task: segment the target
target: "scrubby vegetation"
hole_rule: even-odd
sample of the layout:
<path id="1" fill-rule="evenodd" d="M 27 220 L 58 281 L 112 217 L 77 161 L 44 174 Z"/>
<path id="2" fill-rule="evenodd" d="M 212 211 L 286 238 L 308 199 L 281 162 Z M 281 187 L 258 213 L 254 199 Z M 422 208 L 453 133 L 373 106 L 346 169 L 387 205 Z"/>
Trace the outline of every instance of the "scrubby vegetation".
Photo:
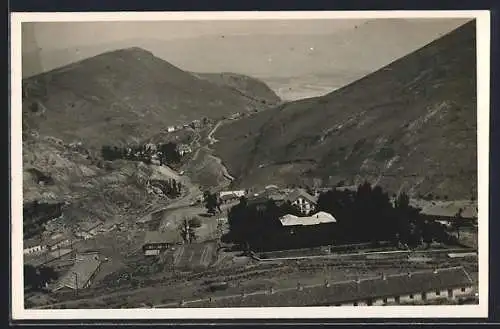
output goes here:
<path id="1" fill-rule="evenodd" d="M 35 200 L 35 201 L 24 204 L 23 209 L 23 234 L 25 239 L 30 238 L 36 235 L 41 233 L 43 230 L 43 224 L 52 219 L 58 217 L 62 215 L 62 203 L 49 204 L 51 203 L 40 203 Z"/>
<path id="2" fill-rule="evenodd" d="M 101 150 L 101 154 L 104 160 L 111 161 L 120 159 L 134 161 L 141 161 L 148 164 L 154 163 L 155 159 L 159 164 L 178 164 L 181 160 L 181 155 L 177 148 L 177 144 L 172 142 L 161 144 L 147 144 L 135 146 L 121 147 L 104 145 Z"/>
<path id="3" fill-rule="evenodd" d="M 49 267 L 41 267 L 37 268 L 31 265 L 24 265 L 23 278 L 24 276 L 24 285 L 25 289 L 30 290 L 38 290 L 42 289 L 49 283 L 57 279 L 58 275 L 53 268 Z"/>

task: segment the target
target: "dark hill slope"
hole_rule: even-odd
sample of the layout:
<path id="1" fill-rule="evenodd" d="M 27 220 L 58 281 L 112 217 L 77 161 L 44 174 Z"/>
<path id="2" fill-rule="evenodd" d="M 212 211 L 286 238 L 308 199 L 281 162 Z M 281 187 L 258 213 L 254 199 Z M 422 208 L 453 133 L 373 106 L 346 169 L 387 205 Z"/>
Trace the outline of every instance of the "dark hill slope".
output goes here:
<path id="1" fill-rule="evenodd" d="M 89 146 L 99 146 L 106 143 L 145 138 L 166 126 L 204 117 L 219 117 L 231 113 L 264 108 L 266 104 L 256 105 L 236 91 L 196 77 L 156 57 L 141 48 L 127 48 L 106 53 L 45 73 L 24 80 L 23 123 L 25 129 L 37 129 L 41 135 L 54 136 L 68 141 L 81 140 Z"/>
<path id="2" fill-rule="evenodd" d="M 475 22 L 472 21 L 422 48 L 343 88 L 325 96 L 285 104 L 275 111 L 268 111 L 220 128 L 217 133 L 217 151 L 233 175 L 239 179 L 234 183 L 243 186 L 299 183 L 303 178 L 310 182 L 315 178 L 322 180 L 323 184 L 334 184 L 343 179 L 346 184 L 358 183 L 365 179 L 383 186 L 394 192 L 405 190 L 415 194 L 432 194 L 452 198 L 470 197 L 477 189 L 476 96 L 476 67 Z"/>
<path id="3" fill-rule="evenodd" d="M 235 73 L 224 72 L 222 73 L 192 73 L 199 78 L 205 79 L 215 84 L 228 88 L 246 98 L 255 106 L 265 105 L 272 106 L 279 104 L 281 100 L 272 89 L 268 87 L 265 83 L 255 78 Z"/>

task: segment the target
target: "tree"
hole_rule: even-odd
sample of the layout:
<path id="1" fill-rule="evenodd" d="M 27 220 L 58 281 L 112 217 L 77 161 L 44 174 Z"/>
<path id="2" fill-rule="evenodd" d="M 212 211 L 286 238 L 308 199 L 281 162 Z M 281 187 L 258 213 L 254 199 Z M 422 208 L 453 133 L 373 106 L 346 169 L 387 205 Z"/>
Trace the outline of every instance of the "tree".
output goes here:
<path id="1" fill-rule="evenodd" d="M 420 210 L 411 206 L 409 196 L 405 193 L 401 193 L 397 198 L 394 203 L 394 212 L 395 218 L 397 222 L 398 234 L 400 242 L 408 244 L 416 244 L 420 239 L 420 233 L 416 225 Z"/>
<path id="2" fill-rule="evenodd" d="M 216 195 L 215 193 L 211 193 L 207 191 L 204 194 L 204 200 L 206 209 L 207 207 L 207 212 L 212 215 L 216 214 L 216 210 L 219 206 L 218 200 Z"/>
<path id="3" fill-rule="evenodd" d="M 461 228 L 465 226 L 466 225 L 466 221 L 463 217 L 463 208 L 459 208 L 457 212 L 454 217 L 454 219 L 452 225 L 453 227 L 456 231 L 457 235 L 457 239 L 460 240 L 460 234 Z"/>
<path id="4" fill-rule="evenodd" d="M 59 277 L 52 267 L 43 267 L 37 268 L 31 265 L 27 264 L 28 265 L 24 265 L 24 286 L 29 289 L 38 290 L 44 288 L 46 284 L 55 280 Z"/>
<path id="5" fill-rule="evenodd" d="M 182 222 L 180 228 L 180 232 L 183 239 L 186 243 L 191 243 L 197 240 L 196 229 L 200 227 L 201 226 L 201 222 L 197 218 L 193 218 L 189 219 L 185 218 Z"/>

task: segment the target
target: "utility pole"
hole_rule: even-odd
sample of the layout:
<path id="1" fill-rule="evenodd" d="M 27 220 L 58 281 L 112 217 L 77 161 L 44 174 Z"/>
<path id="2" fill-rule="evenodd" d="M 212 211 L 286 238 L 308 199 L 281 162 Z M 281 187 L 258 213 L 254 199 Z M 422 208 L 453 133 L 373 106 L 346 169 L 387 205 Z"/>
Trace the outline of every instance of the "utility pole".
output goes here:
<path id="1" fill-rule="evenodd" d="M 75 272 L 73 272 L 73 274 L 75 278 L 75 295 L 78 295 L 78 280 L 77 282 L 78 274 Z"/>

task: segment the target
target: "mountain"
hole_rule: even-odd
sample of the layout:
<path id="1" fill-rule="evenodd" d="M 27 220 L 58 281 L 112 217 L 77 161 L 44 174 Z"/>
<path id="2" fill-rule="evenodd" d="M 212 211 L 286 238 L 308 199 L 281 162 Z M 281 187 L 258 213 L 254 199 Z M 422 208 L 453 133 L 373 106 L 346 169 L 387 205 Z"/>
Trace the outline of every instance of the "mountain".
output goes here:
<path id="1" fill-rule="evenodd" d="M 37 130 L 41 135 L 59 138 L 65 141 L 82 141 L 89 147 L 99 147 L 105 143 L 109 144 L 133 141 L 146 138 L 170 125 L 186 122 L 204 117 L 215 118 L 232 113 L 267 108 L 276 100 L 276 95 L 267 93 L 254 96 L 265 101 L 258 103 L 234 89 L 212 83 L 205 79 L 200 79 L 156 57 L 152 53 L 136 47 L 108 52 L 35 76 L 23 80 L 23 128 Z"/>
<path id="2" fill-rule="evenodd" d="M 222 127 L 216 132 L 217 152 L 236 180 L 235 185 L 248 187 L 257 185 L 309 183 L 338 184 L 341 180 L 345 185 L 361 183 L 364 179 L 378 184 L 395 193 L 404 190 L 413 195 L 431 194 L 444 198 L 461 198 L 474 196 L 477 190 L 476 75 L 475 21 L 471 21 L 412 53 L 357 81 L 324 96 L 284 104 L 272 111 L 267 111 Z"/>
<path id="3" fill-rule="evenodd" d="M 191 72 L 236 72 L 260 79 L 270 86 L 282 99 L 290 100 L 323 95 L 358 79 L 421 47 L 466 22 L 464 18 L 428 19 L 413 19 L 376 19 L 355 23 L 356 20 L 289 20 L 217 22 L 187 22 L 141 23 L 141 30 L 128 25 L 132 33 L 125 39 L 116 41 L 116 35 L 111 39 L 112 31 L 122 31 L 117 27 L 127 23 L 73 23 L 57 25 L 45 25 L 36 23 L 23 25 L 23 77 L 61 66 L 114 49 L 138 46 L 151 52 L 157 57 Z M 87 36 L 92 35 L 89 31 L 103 31 L 99 44 Z M 62 34 L 56 43 L 52 40 L 58 33 Z M 350 26 L 339 29 L 338 24 L 345 24 Z M 232 29 L 222 28 L 227 24 L 232 24 Z M 166 24 L 154 28 L 149 24 Z M 186 31 L 191 31 L 190 36 L 184 35 Z M 179 31 L 173 38 L 172 31 Z M 149 32 L 134 33 L 138 30 Z M 198 55 L 203 53 L 203 61 Z"/>
<path id="4" fill-rule="evenodd" d="M 280 103 L 282 101 L 271 88 L 263 82 L 255 78 L 240 74 L 225 72 L 221 73 L 192 73 L 199 78 L 204 79 L 219 86 L 227 88 L 238 93 L 242 96 L 246 98 L 257 106 L 261 104 L 265 104 L 269 106 L 274 106 Z"/>

